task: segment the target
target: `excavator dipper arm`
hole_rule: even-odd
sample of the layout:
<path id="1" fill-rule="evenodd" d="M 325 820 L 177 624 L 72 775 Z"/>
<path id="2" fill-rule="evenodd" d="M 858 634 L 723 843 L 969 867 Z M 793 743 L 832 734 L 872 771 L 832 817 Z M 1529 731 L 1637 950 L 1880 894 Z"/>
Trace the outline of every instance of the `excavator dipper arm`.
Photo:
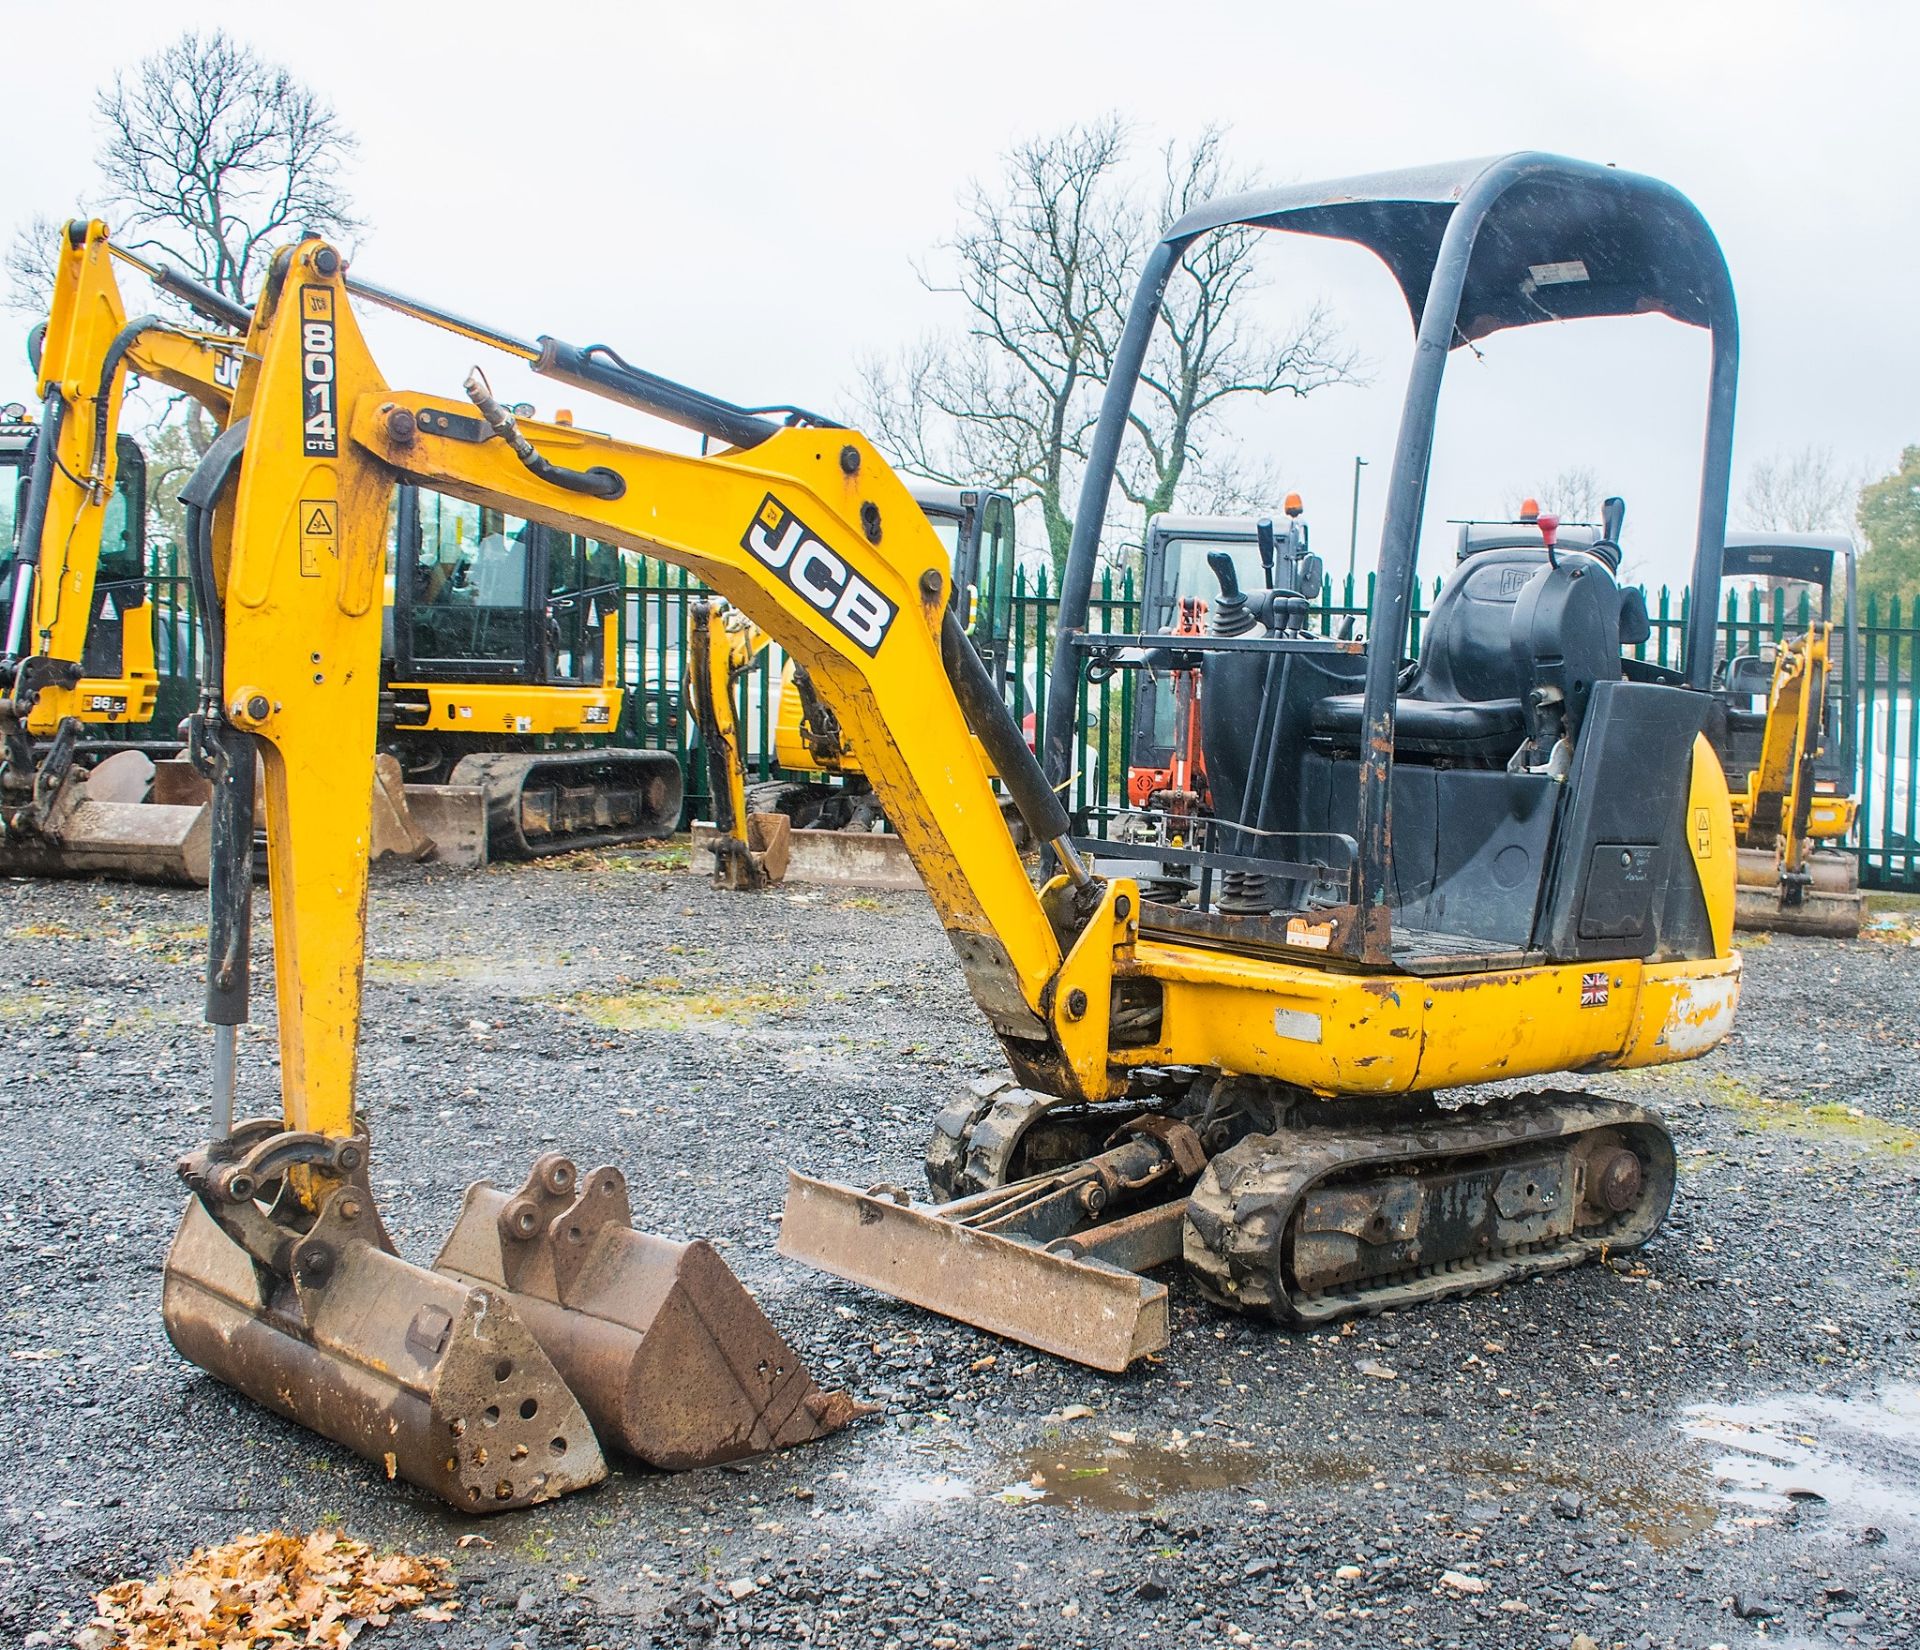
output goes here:
<path id="1" fill-rule="evenodd" d="M 668 1469 L 713 1464 L 826 1435 L 861 1413 L 844 1395 L 821 1390 L 712 1248 L 635 1231 L 621 1174 L 545 1156 L 513 1195 L 476 1183 L 433 1269 L 403 1261 L 386 1236 L 368 1184 L 369 1144 L 355 1117 L 387 509 L 395 473 L 347 434 L 345 410 L 384 392 L 341 285 L 342 262 L 332 247 L 310 240 L 276 259 L 259 305 L 234 420 L 183 493 L 208 630 L 209 681 L 193 737 L 217 774 L 207 1010 L 217 1032 L 216 1087 L 230 1092 L 238 1025 L 246 1019 L 255 753 L 264 779 L 283 1114 L 242 1124 L 183 1157 L 179 1171 L 193 1195 L 165 1266 L 164 1321 L 178 1350 L 222 1380 L 470 1512 L 499 1511 L 543 1501 L 603 1479 L 612 1447 Z"/>

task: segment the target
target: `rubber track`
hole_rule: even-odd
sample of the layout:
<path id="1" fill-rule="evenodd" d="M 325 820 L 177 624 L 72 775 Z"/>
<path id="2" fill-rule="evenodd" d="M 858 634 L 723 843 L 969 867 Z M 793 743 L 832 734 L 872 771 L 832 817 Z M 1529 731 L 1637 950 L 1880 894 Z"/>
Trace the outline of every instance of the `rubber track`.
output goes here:
<path id="1" fill-rule="evenodd" d="M 1248 1137 L 1216 1156 L 1191 1192 L 1184 1235 L 1184 1260 L 1206 1294 L 1227 1308 L 1306 1326 L 1464 1295 L 1497 1285 L 1576 1266 L 1603 1254 L 1639 1248 L 1660 1228 L 1671 1200 L 1674 1178 L 1672 1143 L 1658 1115 L 1634 1105 L 1566 1091 L 1542 1091 L 1416 1121 L 1403 1129 L 1351 1132 L 1322 1127 Z M 1639 1203 L 1601 1228 L 1399 1272 L 1319 1295 L 1297 1296 L 1286 1283 L 1286 1242 L 1302 1200 L 1320 1181 L 1369 1168 L 1514 1151 L 1601 1129 L 1625 1129 L 1642 1149 L 1644 1179 Z"/>

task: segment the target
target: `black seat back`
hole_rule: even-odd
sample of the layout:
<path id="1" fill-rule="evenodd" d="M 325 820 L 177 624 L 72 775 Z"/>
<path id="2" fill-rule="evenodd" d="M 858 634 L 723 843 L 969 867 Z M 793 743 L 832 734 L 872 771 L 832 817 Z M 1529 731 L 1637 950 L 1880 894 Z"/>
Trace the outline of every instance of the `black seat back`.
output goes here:
<path id="1" fill-rule="evenodd" d="M 1483 702 L 1521 699 L 1526 687 L 1514 659 L 1510 639 L 1515 602 L 1537 572 L 1548 565 L 1544 545 L 1483 550 L 1467 556 L 1456 567 L 1437 596 L 1422 638 L 1419 668 L 1408 696 L 1422 700 Z"/>

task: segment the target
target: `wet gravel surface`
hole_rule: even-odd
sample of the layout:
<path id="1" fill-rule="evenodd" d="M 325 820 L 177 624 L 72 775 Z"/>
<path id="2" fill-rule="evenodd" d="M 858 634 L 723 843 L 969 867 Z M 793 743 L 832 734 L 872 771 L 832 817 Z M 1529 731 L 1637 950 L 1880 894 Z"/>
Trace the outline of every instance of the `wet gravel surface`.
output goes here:
<path id="1" fill-rule="evenodd" d="M 1164 1358 L 1124 1380 L 1096 1376 L 805 1272 L 774 1255 L 784 1167 L 912 1183 L 932 1112 L 996 1055 L 922 899 L 800 890 L 730 897 L 675 867 L 672 851 L 452 877 L 410 870 L 377 878 L 361 1089 L 376 1142 L 374 1185 L 402 1253 L 428 1260 L 471 1177 L 516 1182 L 542 1150 L 623 1165 L 643 1227 L 712 1238 L 821 1378 L 883 1408 L 834 1440 L 745 1468 L 667 1477 L 632 1468 L 564 1503 L 476 1524 L 226 1392 L 176 1358 L 158 1322 L 159 1267 L 182 1202 L 171 1160 L 204 1131 L 209 1035 L 198 1025 L 202 900 L 191 892 L 0 882 L 10 985 L 0 1009 L 0 1643 L 65 1644 L 99 1588 L 246 1529 L 339 1521 L 358 1536 L 453 1558 L 462 1605 L 446 1625 L 399 1619 L 364 1643 L 531 1650 L 652 1644 L 1045 1645 L 1699 1645 L 1920 1642 L 1920 987 L 1920 948 L 1779 938 L 1749 946 L 1747 994 L 1732 1042 L 1695 1066 L 1609 1079 L 1608 1090 L 1666 1108 L 1683 1167 L 1674 1218 L 1643 1254 L 1493 1294 L 1314 1334 L 1288 1334 L 1220 1315 L 1175 1282 L 1175 1340 Z M 278 1109 L 265 1020 L 245 1044 L 244 1111 Z"/>

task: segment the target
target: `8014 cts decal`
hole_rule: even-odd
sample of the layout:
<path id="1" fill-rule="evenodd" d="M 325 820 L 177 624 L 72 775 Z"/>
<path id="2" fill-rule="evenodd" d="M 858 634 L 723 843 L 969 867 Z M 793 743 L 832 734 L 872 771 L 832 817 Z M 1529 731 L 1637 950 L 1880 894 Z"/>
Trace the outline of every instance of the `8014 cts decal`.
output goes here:
<path id="1" fill-rule="evenodd" d="M 769 492 L 743 537 L 741 545 L 820 611 L 868 655 L 876 654 L 899 610 Z"/>
<path id="2" fill-rule="evenodd" d="M 330 287 L 309 285 L 301 288 L 301 346 L 303 409 L 303 455 L 310 458 L 338 457 L 338 419 L 335 350 L 334 294 Z"/>

